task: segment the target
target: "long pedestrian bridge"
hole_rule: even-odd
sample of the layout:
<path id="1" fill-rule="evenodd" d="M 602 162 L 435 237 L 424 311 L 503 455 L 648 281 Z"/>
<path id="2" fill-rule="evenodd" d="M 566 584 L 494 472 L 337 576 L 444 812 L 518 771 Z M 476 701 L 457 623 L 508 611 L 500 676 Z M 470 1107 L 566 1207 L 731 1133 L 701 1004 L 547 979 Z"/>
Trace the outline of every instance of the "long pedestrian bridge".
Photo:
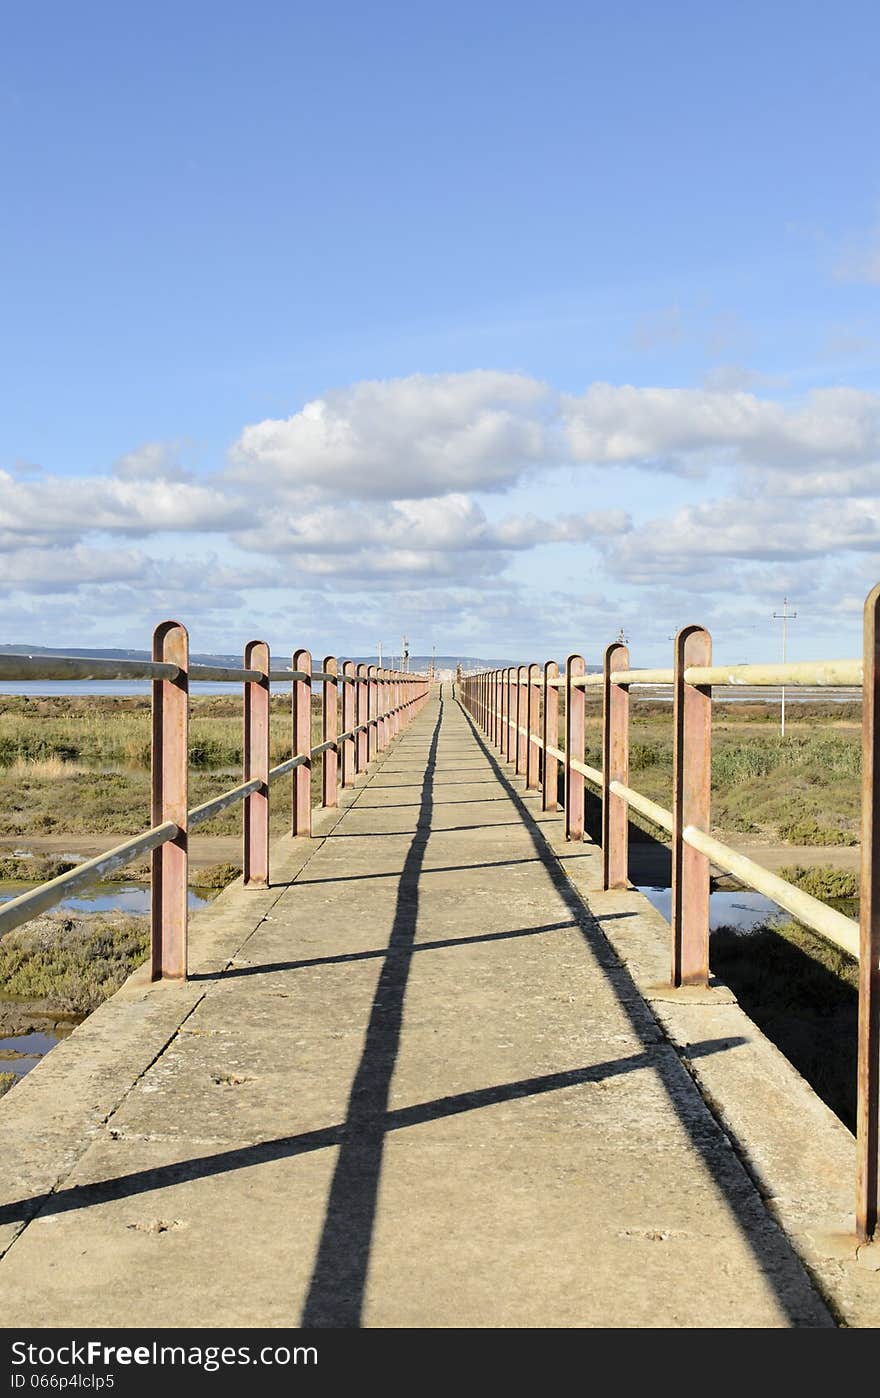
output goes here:
<path id="1" fill-rule="evenodd" d="M 0 1270 L 6 1326 L 545 1327 L 872 1327 L 880 1321 L 880 1265 L 874 1233 L 876 1122 L 870 1060 L 860 1137 L 854 1139 L 701 962 L 701 887 L 711 858 L 688 833 L 704 799 L 698 738 L 714 680 L 687 668 L 709 664 L 704 642 L 682 641 L 675 666 L 678 791 L 671 828 L 676 891 L 672 929 L 626 879 L 624 810 L 639 800 L 626 784 L 624 698 L 637 679 L 615 647 L 605 656 L 605 771 L 584 764 L 579 700 L 591 679 L 578 657 L 534 675 L 526 667 L 447 683 L 326 661 L 319 672 L 301 650 L 289 671 L 272 672 L 265 648 L 245 653 L 245 779 L 226 799 L 244 803 L 245 874 L 202 913 L 185 917 L 187 833 L 202 817 L 186 809 L 186 695 L 190 680 L 183 629 L 165 624 L 154 652 L 154 822 L 151 830 L 91 863 L 91 872 L 153 850 L 153 957 L 0 1102 Z M 293 754 L 279 769 L 268 770 L 268 685 L 275 679 L 293 687 Z M 84 875 L 75 870 L 0 912 L 0 931 L 26 920 Z M 292 775 L 292 832 L 269 845 L 266 807 L 273 781 Z M 602 845 L 583 832 L 583 782 L 605 783 Z M 310 739 L 312 682 L 323 686 L 323 742 Z M 311 806 L 310 764 L 323 762 L 322 803 Z M 858 676 L 873 696 L 873 653 Z"/>

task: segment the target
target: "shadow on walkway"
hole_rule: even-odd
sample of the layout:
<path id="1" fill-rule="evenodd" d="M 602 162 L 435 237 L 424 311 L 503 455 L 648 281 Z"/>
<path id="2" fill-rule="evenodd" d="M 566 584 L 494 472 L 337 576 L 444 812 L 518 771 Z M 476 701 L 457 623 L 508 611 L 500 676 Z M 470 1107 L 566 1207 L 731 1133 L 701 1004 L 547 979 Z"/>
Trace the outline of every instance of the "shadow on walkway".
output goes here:
<path id="1" fill-rule="evenodd" d="M 802 1277 L 803 1288 L 794 1288 L 795 1293 L 812 1288 L 805 1271 L 784 1233 L 766 1211 L 752 1188 L 747 1196 L 753 1218 L 743 1217 L 744 1196 L 736 1178 L 739 1170 L 732 1171 L 717 1147 L 700 1129 L 696 1116 L 681 1109 L 683 1085 L 687 1087 L 686 1069 L 677 1056 L 660 1054 L 652 1064 L 674 1110 L 716 1184 L 764 1276 L 793 1324 L 803 1323 L 803 1312 L 793 1300 L 791 1282 L 796 1271 Z M 461 712 L 499 780 L 520 815 L 538 855 L 559 894 L 608 977 L 621 1006 L 638 1035 L 644 1030 L 636 1008 L 646 1009 L 646 1004 L 625 967 L 619 962 L 589 910 L 572 886 L 534 815 L 501 766 L 483 734 L 459 700 Z M 727 1040 L 723 1047 L 734 1047 L 740 1041 Z M 695 1047 L 689 1044 L 688 1055 L 692 1055 Z"/>

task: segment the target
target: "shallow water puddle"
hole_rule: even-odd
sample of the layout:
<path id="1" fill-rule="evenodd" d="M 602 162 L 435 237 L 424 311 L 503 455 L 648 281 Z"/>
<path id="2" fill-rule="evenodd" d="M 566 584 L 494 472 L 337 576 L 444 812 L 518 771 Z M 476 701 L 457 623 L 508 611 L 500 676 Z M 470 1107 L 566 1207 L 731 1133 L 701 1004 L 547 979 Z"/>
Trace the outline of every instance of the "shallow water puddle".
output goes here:
<path id="1" fill-rule="evenodd" d="M 148 914 L 150 910 L 150 886 L 134 884 L 98 884 L 82 890 L 60 901 L 56 906 L 67 911 L 85 913 L 116 911 L 132 914 Z M 195 911 L 207 906 L 216 895 L 217 890 L 191 888 L 188 893 L 189 909 Z M 0 883 L 0 905 L 39 885 L 23 882 Z"/>
<path id="2" fill-rule="evenodd" d="M 61 1033 L 56 1033 L 41 1031 L 0 1039 L 0 1072 L 12 1073 L 19 1077 L 23 1076 L 34 1067 L 65 1035 Z"/>
<path id="3" fill-rule="evenodd" d="M 744 934 L 748 933 L 776 918 L 790 916 L 769 898 L 756 892 L 746 890 L 738 891 L 720 890 L 710 893 L 710 932 L 726 926 Z M 668 922 L 671 917 L 671 889 L 667 887 L 640 886 L 639 889 Z"/>

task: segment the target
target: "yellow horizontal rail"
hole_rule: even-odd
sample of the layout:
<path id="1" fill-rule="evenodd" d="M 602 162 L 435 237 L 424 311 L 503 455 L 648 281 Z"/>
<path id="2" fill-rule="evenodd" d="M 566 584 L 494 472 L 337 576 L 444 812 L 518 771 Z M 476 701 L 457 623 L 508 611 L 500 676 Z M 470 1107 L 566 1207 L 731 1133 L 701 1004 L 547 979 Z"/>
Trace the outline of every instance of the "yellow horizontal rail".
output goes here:
<path id="1" fill-rule="evenodd" d="M 112 848 L 105 853 L 78 865 L 73 869 L 18 896 L 0 907 L 0 936 L 11 930 L 55 906 L 76 889 L 104 877 L 169 840 L 176 838 L 179 828 L 175 822 L 167 821 Z"/>
<path id="2" fill-rule="evenodd" d="M 857 960 L 859 956 L 859 924 L 726 844 L 689 825 L 682 833 L 683 841 L 707 856 L 714 865 L 735 877 L 746 886 L 766 896 L 790 913 L 800 922 Z M 673 834 L 673 813 L 622 782 L 610 781 L 609 790 L 667 834 Z M 556 747 L 544 744 L 542 737 L 518 726 L 508 717 L 508 726 L 528 738 L 530 742 L 561 762 L 565 762 L 565 753 Z M 597 788 L 602 790 L 604 780 L 602 771 L 573 758 L 570 765 Z M 772 669 L 776 671 L 783 668 L 742 666 L 738 670 Z M 490 706 L 488 713 L 503 717 L 502 712 Z M 836 666 L 848 666 L 856 662 L 828 662 Z M 792 668 L 807 669 L 815 676 L 816 666 Z M 828 679 L 829 684 L 841 684 L 840 678 Z M 689 673 L 701 676 L 704 672 L 695 668 Z M 701 677 L 694 683 L 705 683 Z M 654 674 L 659 672 L 634 672 Z"/>

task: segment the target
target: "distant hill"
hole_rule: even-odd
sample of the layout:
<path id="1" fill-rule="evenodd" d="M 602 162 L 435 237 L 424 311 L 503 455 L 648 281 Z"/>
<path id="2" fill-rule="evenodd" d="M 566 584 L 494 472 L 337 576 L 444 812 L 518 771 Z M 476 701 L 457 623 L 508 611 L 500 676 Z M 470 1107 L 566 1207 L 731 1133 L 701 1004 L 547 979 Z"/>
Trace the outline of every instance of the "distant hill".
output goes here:
<path id="1" fill-rule="evenodd" d="M 150 652 L 142 649 L 68 647 L 62 648 L 13 643 L 0 645 L 0 654 L 65 656 L 127 660 L 150 660 Z M 434 659 L 437 670 L 455 670 L 460 663 L 463 670 L 482 670 L 504 668 L 516 662 L 500 659 L 484 659 L 460 655 L 439 655 Z M 190 657 L 192 663 L 231 666 L 241 666 L 243 656 L 236 654 L 213 654 L 193 652 Z M 409 670 L 416 673 L 427 671 L 431 663 L 431 655 L 410 655 Z M 358 663 L 377 664 L 377 654 L 368 655 L 340 656 Z M 382 660 L 386 668 L 396 668 L 399 664 L 399 657 L 386 654 Z M 288 664 L 290 656 L 283 656 Z M 276 660 L 283 659 L 276 654 Z"/>

